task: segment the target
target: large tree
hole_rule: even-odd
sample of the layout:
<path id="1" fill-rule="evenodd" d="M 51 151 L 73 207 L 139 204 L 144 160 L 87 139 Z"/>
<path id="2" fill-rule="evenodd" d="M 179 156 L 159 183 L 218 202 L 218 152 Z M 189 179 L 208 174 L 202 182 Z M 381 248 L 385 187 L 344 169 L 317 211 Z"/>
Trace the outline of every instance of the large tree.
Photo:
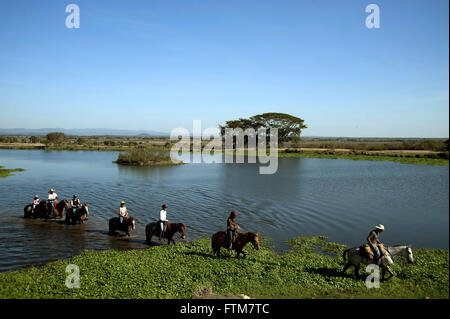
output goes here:
<path id="1" fill-rule="evenodd" d="M 55 144 L 59 144 L 65 141 L 66 137 L 64 133 L 60 132 L 51 132 L 46 135 L 47 139 L 47 142 L 50 143 Z"/>
<path id="2" fill-rule="evenodd" d="M 284 113 L 264 113 L 247 118 L 242 118 L 235 120 L 226 121 L 225 126 L 219 125 L 223 137 L 225 134 L 225 129 L 228 128 L 233 129 L 240 128 L 244 130 L 248 128 L 252 128 L 256 131 L 260 128 L 278 128 L 278 138 L 279 142 L 283 142 L 300 137 L 302 129 L 307 128 L 303 119 Z"/>

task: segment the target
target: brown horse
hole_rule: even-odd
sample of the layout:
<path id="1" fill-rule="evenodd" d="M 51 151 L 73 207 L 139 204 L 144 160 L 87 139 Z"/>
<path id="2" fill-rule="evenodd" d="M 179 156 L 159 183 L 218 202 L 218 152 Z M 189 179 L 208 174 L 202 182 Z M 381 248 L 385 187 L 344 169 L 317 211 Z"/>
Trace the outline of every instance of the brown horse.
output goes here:
<path id="1" fill-rule="evenodd" d="M 45 200 L 41 200 L 38 205 L 37 204 L 35 208 L 33 213 L 32 210 L 33 205 L 31 204 L 28 205 L 24 207 L 24 218 L 45 218 L 47 217 L 48 205 L 46 201 Z"/>
<path id="2" fill-rule="evenodd" d="M 258 237 L 258 234 L 253 232 L 242 232 L 237 234 L 232 246 L 232 249 L 236 251 L 236 257 L 237 259 L 242 252 L 244 259 L 247 254 L 242 250 L 248 242 L 252 243 L 255 249 L 259 250 L 260 249 Z M 215 254 L 220 258 L 220 247 L 228 248 L 226 238 L 226 231 L 219 231 L 212 236 L 211 240 L 213 255 Z"/>
<path id="3" fill-rule="evenodd" d="M 69 210 L 69 205 L 68 200 L 62 200 L 55 205 L 53 212 L 53 216 L 63 218 L 64 216 L 64 212 L 68 213 L 67 212 L 68 208 Z"/>
<path id="4" fill-rule="evenodd" d="M 171 241 L 172 241 L 175 246 L 175 242 L 173 239 L 174 234 L 178 232 L 181 234 L 182 239 L 186 239 L 186 225 L 181 223 L 167 223 L 166 229 L 163 233 L 162 237 L 167 239 L 168 241 L 168 245 L 169 245 Z M 158 227 L 159 222 L 155 222 L 148 224 L 146 227 L 146 242 L 149 246 L 151 243 L 151 238 L 154 236 L 158 236 L 159 234 L 159 225 Z"/>
<path id="5" fill-rule="evenodd" d="M 86 220 L 89 214 L 89 209 L 88 204 L 85 203 L 80 207 L 76 209 L 75 213 L 72 214 L 71 212 L 66 214 L 66 224 L 71 224 L 73 225 L 77 223 L 77 222 L 81 224 Z"/>
<path id="6" fill-rule="evenodd" d="M 109 220 L 109 234 L 111 235 L 115 235 L 117 231 L 123 231 L 128 236 L 130 236 L 130 232 L 135 229 L 136 225 L 136 221 L 135 217 L 124 218 L 123 223 L 120 223 L 120 218 L 118 217 L 114 217 Z"/>

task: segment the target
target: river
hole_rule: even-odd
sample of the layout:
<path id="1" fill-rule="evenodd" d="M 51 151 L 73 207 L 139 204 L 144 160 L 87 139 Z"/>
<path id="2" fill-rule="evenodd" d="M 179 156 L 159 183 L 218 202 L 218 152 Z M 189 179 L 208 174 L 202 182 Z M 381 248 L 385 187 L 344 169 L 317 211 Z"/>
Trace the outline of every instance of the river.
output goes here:
<path id="1" fill-rule="evenodd" d="M 380 223 L 387 227 L 379 239 L 388 244 L 410 244 L 414 247 L 449 248 L 449 168 L 440 166 L 407 165 L 390 162 L 380 162 L 303 158 L 280 158 L 277 173 L 272 175 L 259 175 L 257 164 L 188 164 L 170 167 L 127 167 L 112 163 L 117 157 L 117 152 L 16 150 L 0 150 L 0 164 L 8 168 L 25 168 L 26 172 L 18 172 L 14 175 L 0 180 L 0 272 L 30 265 L 38 265 L 77 254 L 84 249 L 136 249 L 149 248 L 145 243 L 145 225 L 157 219 L 161 205 L 166 203 L 169 221 L 187 223 L 187 241 L 207 236 L 226 228 L 226 219 L 231 210 L 235 210 L 242 231 L 258 231 L 271 240 L 278 250 L 286 249 L 285 240 L 298 236 L 326 235 L 330 240 L 350 245 L 360 245 L 374 226 Z M 90 218 L 85 224 L 73 226 L 51 221 L 23 219 L 23 207 L 31 202 L 35 193 L 44 199 L 52 186 L 61 199 L 70 199 L 74 193 L 90 206 Z M 108 236 L 108 220 L 116 215 L 121 200 L 126 201 L 129 213 L 137 218 L 137 227 L 131 238 Z"/>

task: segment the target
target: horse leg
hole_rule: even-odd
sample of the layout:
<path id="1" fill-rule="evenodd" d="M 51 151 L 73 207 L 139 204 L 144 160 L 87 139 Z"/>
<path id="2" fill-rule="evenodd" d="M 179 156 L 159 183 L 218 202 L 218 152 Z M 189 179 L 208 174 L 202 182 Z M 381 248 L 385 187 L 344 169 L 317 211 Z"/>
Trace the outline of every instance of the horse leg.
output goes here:
<path id="1" fill-rule="evenodd" d="M 360 266 L 358 265 L 353 267 L 356 269 L 354 269 L 355 279 L 359 279 L 359 274 Z"/>
<path id="2" fill-rule="evenodd" d="M 344 267 L 342 271 L 344 274 L 346 272 L 351 265 L 351 264 L 349 261 Z"/>
<path id="3" fill-rule="evenodd" d="M 387 280 L 393 277 L 394 275 L 394 274 L 390 267 L 388 266 L 386 267 L 388 272 L 389 272 L 390 276 L 385 280 Z"/>

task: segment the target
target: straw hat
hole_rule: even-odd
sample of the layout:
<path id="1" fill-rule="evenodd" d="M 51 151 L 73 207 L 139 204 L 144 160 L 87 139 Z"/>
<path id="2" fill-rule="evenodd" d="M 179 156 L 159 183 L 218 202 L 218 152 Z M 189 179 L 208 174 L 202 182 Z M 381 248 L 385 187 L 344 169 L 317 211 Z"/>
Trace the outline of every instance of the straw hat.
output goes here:
<path id="1" fill-rule="evenodd" d="M 49 193 L 54 192 L 54 189 L 52 187 L 49 191 Z"/>
<path id="2" fill-rule="evenodd" d="M 375 228 L 380 230 L 384 230 L 384 226 L 381 224 L 380 224 L 375 227 Z"/>

